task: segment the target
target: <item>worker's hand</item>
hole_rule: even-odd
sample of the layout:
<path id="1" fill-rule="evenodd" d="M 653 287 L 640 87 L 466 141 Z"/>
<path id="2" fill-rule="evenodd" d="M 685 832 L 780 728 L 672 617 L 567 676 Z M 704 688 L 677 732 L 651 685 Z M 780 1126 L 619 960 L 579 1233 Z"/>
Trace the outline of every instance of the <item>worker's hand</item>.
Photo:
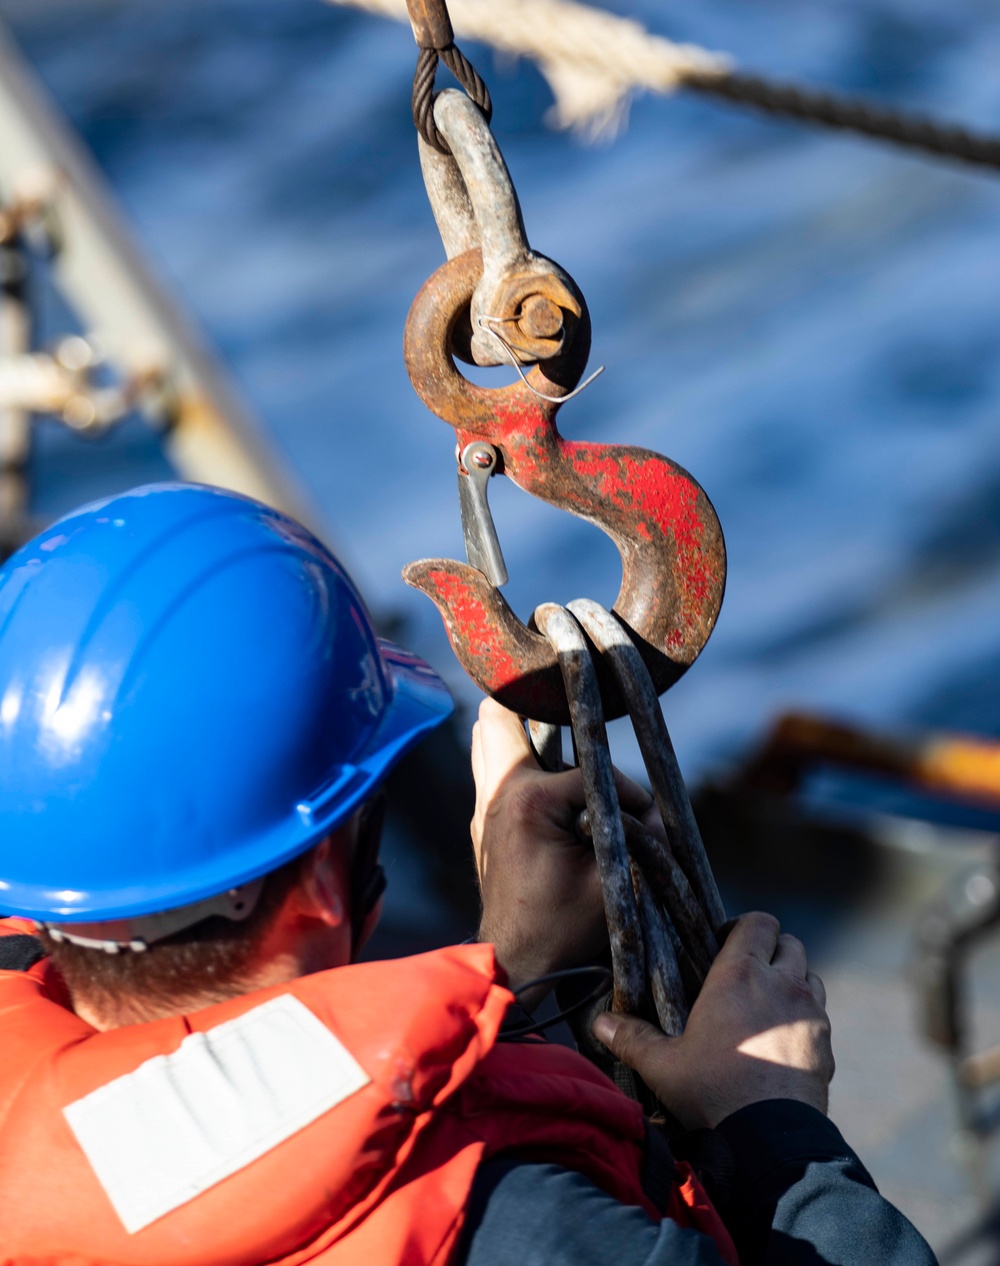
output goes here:
<path id="1" fill-rule="evenodd" d="M 520 718 L 487 697 L 481 705 L 472 740 L 472 762 L 477 794 L 472 834 L 483 904 L 479 940 L 492 942 L 513 988 L 536 976 L 589 962 L 607 946 L 608 938 L 600 884 L 592 847 L 573 830 L 586 802 L 579 768 L 550 774 L 538 767 Z M 652 806 L 652 797 L 623 775 L 617 775 L 621 807 L 644 819 Z M 545 990 L 520 997 L 529 1010 L 544 996 Z"/>
<path id="2" fill-rule="evenodd" d="M 794 936 L 782 935 L 776 918 L 756 912 L 737 919 L 706 978 L 683 1035 L 673 1038 L 637 1018 L 606 1013 L 596 1019 L 593 1032 L 617 1057 L 636 1071 L 657 1097 L 687 1128 L 712 1127 L 740 1108 L 769 1099 L 787 1098 L 807 1103 L 825 1113 L 834 1066 L 824 988 L 820 978 L 809 971 L 804 947 Z"/>

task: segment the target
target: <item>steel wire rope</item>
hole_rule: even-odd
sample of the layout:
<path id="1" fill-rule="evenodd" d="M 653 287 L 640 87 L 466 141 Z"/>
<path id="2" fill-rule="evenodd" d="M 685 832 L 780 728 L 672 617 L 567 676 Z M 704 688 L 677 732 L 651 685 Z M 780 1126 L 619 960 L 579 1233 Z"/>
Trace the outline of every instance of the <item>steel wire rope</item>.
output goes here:
<path id="1" fill-rule="evenodd" d="M 458 35 L 485 43 L 508 55 L 528 57 L 536 62 L 554 90 L 558 124 L 596 132 L 614 131 L 622 121 L 628 96 L 636 90 L 667 94 L 683 89 L 784 117 L 886 141 L 900 147 L 1000 172 L 1000 136 L 854 97 L 779 81 L 739 70 L 727 55 L 691 44 L 681 44 L 652 33 L 635 20 L 568 0 L 450 0 L 448 8 Z M 441 148 L 432 117 L 433 79 L 439 52 L 422 50 L 414 94 L 414 113 L 424 139 Z M 453 43 L 439 54 L 488 117 L 486 85 Z M 403 20 L 407 19 L 406 0 L 329 0 L 336 3 Z"/>
<path id="2" fill-rule="evenodd" d="M 441 153 L 451 154 L 450 146 L 434 122 L 434 84 L 439 60 L 444 62 L 462 88 L 483 113 L 488 124 L 492 118 L 492 101 L 486 84 L 468 59 L 455 44 L 451 44 L 442 49 L 420 48 L 413 81 L 412 108 L 414 124 L 425 141 Z"/>
<path id="3" fill-rule="evenodd" d="M 942 123 L 920 114 L 906 112 L 863 100 L 767 79 L 763 76 L 731 72 L 719 75 L 684 74 L 680 85 L 704 95 L 717 97 L 736 104 L 747 105 L 773 115 L 821 125 L 831 129 L 853 132 L 907 148 L 1000 171 L 1000 136 L 978 133 L 961 126 Z"/>

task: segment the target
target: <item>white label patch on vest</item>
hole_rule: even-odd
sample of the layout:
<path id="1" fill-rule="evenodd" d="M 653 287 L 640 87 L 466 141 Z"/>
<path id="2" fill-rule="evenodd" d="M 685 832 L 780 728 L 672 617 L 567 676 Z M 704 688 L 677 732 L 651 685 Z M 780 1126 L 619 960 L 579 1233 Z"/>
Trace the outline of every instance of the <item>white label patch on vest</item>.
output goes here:
<path id="1" fill-rule="evenodd" d="M 64 1108 L 64 1115 L 127 1231 L 133 1234 L 246 1166 L 366 1085 L 371 1080 L 343 1045 L 302 1002 L 289 995 L 282 995 L 210 1030 L 188 1035 L 174 1053 L 156 1057 Z"/>

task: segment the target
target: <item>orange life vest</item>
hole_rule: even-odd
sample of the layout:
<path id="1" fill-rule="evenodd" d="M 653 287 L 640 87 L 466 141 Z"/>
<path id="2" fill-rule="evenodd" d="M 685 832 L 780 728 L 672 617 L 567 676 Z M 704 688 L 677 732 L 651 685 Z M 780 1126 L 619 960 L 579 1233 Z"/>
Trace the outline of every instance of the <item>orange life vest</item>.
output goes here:
<path id="1" fill-rule="evenodd" d="M 603 1075 L 572 1051 L 543 1042 L 495 1043 L 511 994 L 499 984 L 491 946 L 453 947 L 410 959 L 344 967 L 236 998 L 191 1014 L 98 1033 L 71 1011 L 61 980 L 47 959 L 23 972 L 0 971 L 0 1262 L 5 1266 L 288 1266 L 443 1266 L 453 1258 L 477 1166 L 499 1152 L 559 1164 L 584 1174 L 619 1200 L 712 1234 L 727 1262 L 737 1262 L 731 1240 L 695 1177 L 686 1169 L 663 1211 L 653 1207 L 642 1188 L 644 1117 Z M 9 919 L 1 930 L 21 934 L 31 927 Z"/>

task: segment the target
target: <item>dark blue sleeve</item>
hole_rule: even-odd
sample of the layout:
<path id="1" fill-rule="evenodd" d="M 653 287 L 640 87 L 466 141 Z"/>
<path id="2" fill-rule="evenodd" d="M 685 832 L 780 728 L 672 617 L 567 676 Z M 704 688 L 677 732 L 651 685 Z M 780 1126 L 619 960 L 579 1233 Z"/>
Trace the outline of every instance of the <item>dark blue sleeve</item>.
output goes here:
<path id="1" fill-rule="evenodd" d="M 472 1266 L 725 1266 L 712 1241 L 696 1232 L 670 1222 L 654 1223 L 642 1210 L 621 1204 L 580 1175 L 556 1166 L 497 1159 L 482 1164 L 474 1188 L 464 1237 L 455 1262 Z"/>
<path id="2" fill-rule="evenodd" d="M 745 1266 L 758 1262 L 771 1266 L 937 1266 L 934 1254 L 910 1222 L 880 1194 L 870 1175 L 833 1123 L 815 1109 L 793 1101 L 779 1100 L 749 1106 L 723 1121 L 717 1131 L 727 1143 L 735 1165 L 727 1191 L 718 1204 Z"/>
<path id="3" fill-rule="evenodd" d="M 741 1110 L 718 1128 L 733 1161 L 725 1191 L 719 1191 L 717 1204 L 735 1240 L 743 1266 L 936 1266 L 934 1255 L 910 1223 L 880 1195 L 868 1173 L 832 1123 L 815 1110 L 791 1101 L 773 1101 Z M 500 1158 L 483 1164 L 474 1186 L 463 1242 L 456 1260 L 466 1266 L 697 1266 L 721 1266 L 722 1260 L 711 1240 L 666 1220 L 658 1225 L 638 1209 L 621 1205 L 582 1176 L 557 1167 Z"/>

